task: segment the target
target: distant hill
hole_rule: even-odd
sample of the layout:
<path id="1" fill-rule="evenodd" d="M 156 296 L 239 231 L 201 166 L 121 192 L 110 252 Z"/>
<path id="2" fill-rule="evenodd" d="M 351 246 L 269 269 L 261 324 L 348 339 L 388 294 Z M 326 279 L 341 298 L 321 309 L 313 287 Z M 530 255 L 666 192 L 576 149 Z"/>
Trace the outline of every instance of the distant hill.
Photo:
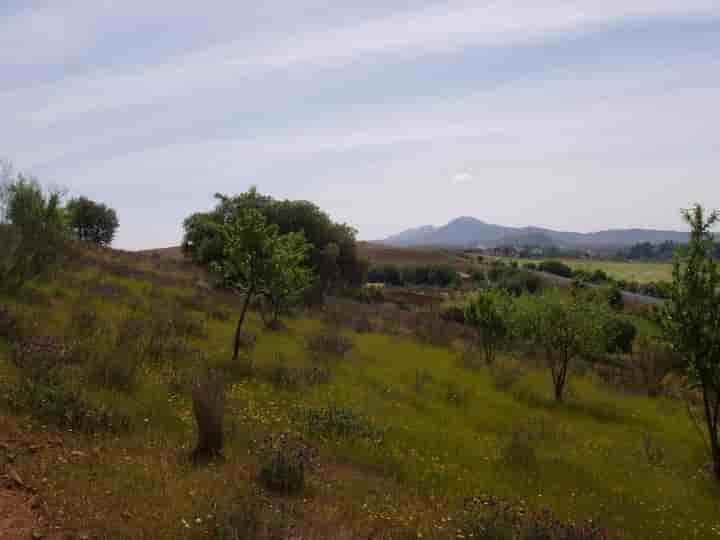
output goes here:
<path id="1" fill-rule="evenodd" d="M 473 217 L 460 217 L 441 227 L 427 226 L 407 230 L 380 241 L 380 243 L 397 246 L 414 246 L 491 247 L 504 244 L 513 245 L 554 245 L 571 248 L 617 248 L 628 247 L 640 242 L 657 243 L 667 241 L 682 243 L 688 240 L 687 232 L 645 229 L 620 229 L 586 233 L 558 231 L 536 227 L 509 227 L 486 223 Z"/>

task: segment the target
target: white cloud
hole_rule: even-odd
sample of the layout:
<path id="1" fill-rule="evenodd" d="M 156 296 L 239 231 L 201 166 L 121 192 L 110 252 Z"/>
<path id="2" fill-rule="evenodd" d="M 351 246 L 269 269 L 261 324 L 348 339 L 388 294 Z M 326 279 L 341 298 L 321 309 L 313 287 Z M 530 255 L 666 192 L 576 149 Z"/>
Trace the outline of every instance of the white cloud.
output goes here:
<path id="1" fill-rule="evenodd" d="M 451 180 L 452 184 L 461 184 L 469 182 L 473 180 L 473 174 L 466 172 L 462 172 L 454 174 Z"/>

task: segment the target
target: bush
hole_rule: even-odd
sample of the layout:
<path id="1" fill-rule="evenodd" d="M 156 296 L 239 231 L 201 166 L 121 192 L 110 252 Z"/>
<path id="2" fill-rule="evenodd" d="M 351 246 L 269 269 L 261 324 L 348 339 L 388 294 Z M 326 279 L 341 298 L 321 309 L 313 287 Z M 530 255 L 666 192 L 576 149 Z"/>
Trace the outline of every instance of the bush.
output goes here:
<path id="1" fill-rule="evenodd" d="M 535 447 L 539 438 L 537 433 L 528 426 L 522 425 L 515 425 L 512 430 L 508 441 L 504 447 L 502 453 L 502 459 L 508 466 L 529 470 L 536 469 L 538 461 Z"/>
<path id="2" fill-rule="evenodd" d="M 221 374 L 211 371 L 206 373 L 197 379 L 192 389 L 193 411 L 198 430 L 198 442 L 193 454 L 194 463 L 204 462 L 220 456 L 223 448 L 223 423 L 225 398 L 224 393 L 224 382 Z"/>
<path id="3" fill-rule="evenodd" d="M 463 308 L 459 306 L 448 306 L 441 312 L 440 316 L 443 320 L 463 324 L 465 323 L 465 312 Z"/>
<path id="4" fill-rule="evenodd" d="M 603 334 L 605 338 L 606 346 L 606 352 L 611 353 L 624 353 L 628 354 L 632 352 L 633 347 L 633 343 L 637 334 L 637 329 L 628 319 L 614 317 L 607 320 L 603 325 Z"/>
<path id="5" fill-rule="evenodd" d="M 420 313 L 415 321 L 415 325 L 414 332 L 417 338 L 422 341 L 431 345 L 440 347 L 447 346 L 452 342 L 452 335 L 449 331 L 449 324 L 445 321 L 436 313 Z"/>
<path id="6" fill-rule="evenodd" d="M 71 388 L 60 382 L 59 377 L 55 380 L 36 381 L 24 374 L 17 384 L 2 392 L 7 396 L 8 404 L 16 411 L 30 414 L 39 420 L 57 425 L 58 427 L 74 429 L 88 433 L 93 433 L 106 431 L 113 432 L 120 432 L 127 431 L 130 426 L 130 419 L 125 413 L 111 408 L 103 404 L 96 404 L 89 401 L 79 389 Z"/>
<path id="7" fill-rule="evenodd" d="M 565 264 L 560 261 L 554 260 L 542 261 L 538 266 L 538 270 L 548 273 L 567 278 L 573 278 L 573 270 L 569 266 Z"/>
<path id="8" fill-rule="evenodd" d="M 368 419 L 345 407 L 331 405 L 327 407 L 314 408 L 310 407 L 302 408 L 293 411 L 293 419 L 302 423 L 309 434 L 323 439 L 340 438 L 362 438 L 381 441 L 384 435 L 382 431 L 373 425 Z"/>
<path id="9" fill-rule="evenodd" d="M 6 307 L 0 306 L 0 337 L 12 341 L 16 340 L 19 336 L 20 330 L 18 321 L 14 314 Z"/>
<path id="10" fill-rule="evenodd" d="M 260 479 L 263 485 L 269 490 L 286 495 L 291 495 L 299 493 L 303 491 L 305 484 L 305 466 L 301 450 L 289 448 L 287 445 L 282 445 L 277 448 L 272 450 L 265 457 L 260 469 Z"/>
<path id="11" fill-rule="evenodd" d="M 331 325 L 309 337 L 307 344 L 307 349 L 312 353 L 316 355 L 330 355 L 339 357 L 343 357 L 353 348 L 353 343 L 350 338 L 342 335 L 337 325 Z"/>

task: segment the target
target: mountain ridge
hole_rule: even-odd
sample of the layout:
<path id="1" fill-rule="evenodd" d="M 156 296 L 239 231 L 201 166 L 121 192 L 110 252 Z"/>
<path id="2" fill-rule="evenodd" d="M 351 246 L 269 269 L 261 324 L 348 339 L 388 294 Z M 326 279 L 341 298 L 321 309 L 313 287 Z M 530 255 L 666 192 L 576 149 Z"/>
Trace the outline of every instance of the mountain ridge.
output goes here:
<path id="1" fill-rule="evenodd" d="M 420 245 L 458 247 L 493 247 L 499 245 L 519 245 L 523 238 L 534 239 L 542 239 L 544 245 L 553 244 L 559 247 L 578 248 L 618 248 L 627 247 L 642 242 L 660 243 L 666 241 L 687 242 L 688 234 L 680 231 L 635 228 L 619 229 L 610 229 L 586 233 L 567 231 L 559 231 L 535 226 L 521 227 L 511 227 L 493 224 L 468 216 L 462 216 L 452 220 L 445 225 L 437 227 L 430 225 L 408 229 L 377 242 L 393 246 L 416 246 Z"/>

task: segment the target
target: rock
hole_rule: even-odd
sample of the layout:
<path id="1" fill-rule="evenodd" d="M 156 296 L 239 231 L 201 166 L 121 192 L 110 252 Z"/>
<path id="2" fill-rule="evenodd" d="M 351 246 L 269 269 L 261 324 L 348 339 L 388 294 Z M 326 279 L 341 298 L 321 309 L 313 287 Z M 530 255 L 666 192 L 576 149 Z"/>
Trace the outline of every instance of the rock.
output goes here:
<path id="1" fill-rule="evenodd" d="M 87 457 L 87 454 L 84 452 L 77 450 L 75 450 L 71 452 L 71 455 L 77 457 Z"/>
<path id="2" fill-rule="evenodd" d="M 19 475 L 14 469 L 10 468 L 8 473 L 8 477 L 19 487 L 23 488 L 26 487 L 26 486 L 22 479 Z"/>

